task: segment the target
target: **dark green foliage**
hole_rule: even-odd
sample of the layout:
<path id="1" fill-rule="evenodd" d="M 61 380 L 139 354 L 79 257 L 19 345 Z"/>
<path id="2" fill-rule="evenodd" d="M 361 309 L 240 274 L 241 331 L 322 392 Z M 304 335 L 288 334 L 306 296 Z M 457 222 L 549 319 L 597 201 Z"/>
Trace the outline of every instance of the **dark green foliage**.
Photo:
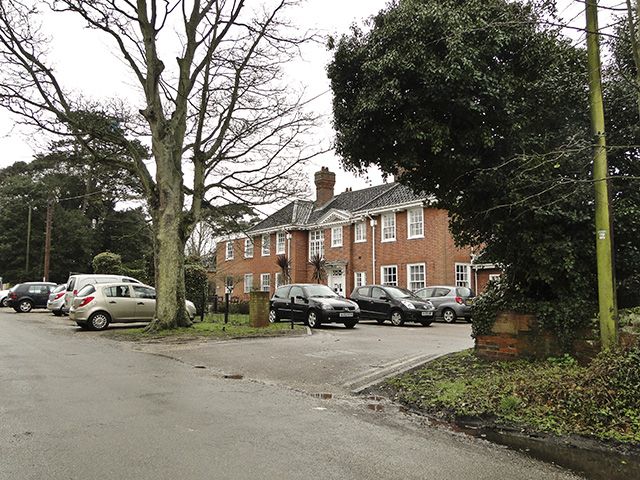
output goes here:
<path id="1" fill-rule="evenodd" d="M 324 257 L 318 254 L 314 254 L 309 261 L 309 263 L 313 269 L 312 274 L 312 280 L 318 283 L 322 283 L 326 275 L 326 269 L 325 271 L 326 263 Z"/>
<path id="2" fill-rule="evenodd" d="M 64 283 L 70 273 L 87 273 L 93 271 L 92 259 L 99 252 L 107 250 L 121 255 L 128 268 L 147 271 L 153 255 L 150 229 L 143 212 L 139 209 L 119 211 L 115 209 L 118 202 L 137 198 L 139 188 L 129 172 L 118 167 L 118 162 L 98 164 L 97 156 L 113 159 L 114 152 L 94 143 L 91 155 L 78 144 L 66 141 L 53 144 L 48 154 L 36 156 L 31 163 L 18 162 L 0 171 L 0 208 L 3 213 L 0 217 L 0 253 L 2 260 L 2 276 L 12 283 L 42 278 L 44 251 L 44 236 L 46 205 L 49 198 L 54 198 L 50 275 L 50 280 Z M 32 205 L 32 221 L 29 262 L 29 271 L 25 271 L 28 206 Z"/>
<path id="3" fill-rule="evenodd" d="M 95 256 L 92 261 L 93 273 L 98 274 L 113 274 L 117 275 L 122 274 L 122 259 L 120 255 L 109 252 L 102 252 Z"/>
<path id="4" fill-rule="evenodd" d="M 640 361 L 640 350 L 636 348 L 626 351 L 613 351 L 600 354 L 590 365 L 582 367 L 569 355 L 537 362 L 520 361 L 504 362 L 486 362 L 479 359 L 471 352 L 462 352 L 430 363 L 422 369 L 388 381 L 399 400 L 430 412 L 445 417 L 474 416 L 497 418 L 500 423 L 511 423 L 528 429 L 563 434 L 577 434 L 640 444 L 640 398 L 637 393 L 640 388 L 640 370 L 636 367 Z"/>
<path id="5" fill-rule="evenodd" d="M 185 295 L 186 299 L 191 301 L 195 304 L 198 314 L 202 313 L 204 308 L 204 304 L 208 287 L 208 280 L 206 268 L 198 264 L 185 264 Z"/>
<path id="6" fill-rule="evenodd" d="M 537 10 L 532 3 L 501 0 L 399 0 L 373 18 L 368 32 L 357 30 L 339 40 L 328 70 L 334 95 L 334 121 L 337 132 L 337 148 L 347 167 L 360 172 L 375 164 L 388 174 L 401 174 L 401 182 L 434 196 L 438 206 L 449 210 L 451 231 L 459 245 L 484 246 L 483 259 L 504 267 L 500 298 L 479 302 L 477 331 L 487 328 L 496 306 L 536 313 L 545 327 L 554 330 L 568 345 L 571 334 L 592 319 L 596 310 L 595 247 L 586 64 L 583 50 L 572 45 L 545 21 L 551 12 Z M 614 195 L 617 249 L 617 278 L 628 303 L 638 302 L 640 261 L 637 224 L 640 189 L 621 183 Z M 623 145 L 639 145 L 635 101 L 631 99 L 610 136 Z M 618 149 L 611 159 L 612 173 L 638 174 L 637 148 Z M 620 109 L 629 98 L 615 92 L 617 84 L 612 80 L 608 90 Z"/>

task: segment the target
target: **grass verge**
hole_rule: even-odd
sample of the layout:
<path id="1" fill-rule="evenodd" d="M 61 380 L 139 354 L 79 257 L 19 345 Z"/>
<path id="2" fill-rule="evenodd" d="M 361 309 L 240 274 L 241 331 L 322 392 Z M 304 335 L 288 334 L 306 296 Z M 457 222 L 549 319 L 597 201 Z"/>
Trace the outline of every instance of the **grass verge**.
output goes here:
<path id="1" fill-rule="evenodd" d="M 587 366 L 581 366 L 570 356 L 537 361 L 488 362 L 480 359 L 470 350 L 444 357 L 428 364 L 423 368 L 386 381 L 381 388 L 401 402 L 430 415 L 449 421 L 462 417 L 475 417 L 494 425 L 514 426 L 530 431 L 545 432 L 560 435 L 580 435 L 607 441 L 621 442 L 636 447 L 640 446 L 640 348 L 630 350 L 602 353 Z"/>
<path id="2" fill-rule="evenodd" d="M 180 328 L 153 333 L 145 333 L 144 327 L 111 329 L 104 332 L 108 336 L 117 340 L 140 341 L 146 341 L 167 339 L 178 340 L 198 339 L 207 338 L 225 339 L 249 337 L 262 337 L 292 335 L 300 335 L 306 333 L 306 329 L 303 325 L 295 324 L 293 330 L 290 323 L 282 323 L 270 324 L 265 327 L 253 327 L 249 325 L 249 315 L 235 314 L 229 315 L 228 323 L 224 324 L 224 316 L 220 314 L 211 314 L 206 316 L 203 322 L 197 322 L 188 328 Z"/>

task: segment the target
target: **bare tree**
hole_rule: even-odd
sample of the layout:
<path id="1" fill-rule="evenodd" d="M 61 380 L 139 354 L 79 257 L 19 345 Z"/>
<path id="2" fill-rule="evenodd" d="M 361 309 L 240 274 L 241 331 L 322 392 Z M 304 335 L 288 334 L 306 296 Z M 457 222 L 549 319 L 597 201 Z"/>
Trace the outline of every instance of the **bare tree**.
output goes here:
<path id="1" fill-rule="evenodd" d="M 68 135 L 86 140 L 98 137 L 128 152 L 132 160 L 124 166 L 137 175 L 144 190 L 153 222 L 158 300 L 154 322 L 149 326 L 151 330 L 189 325 L 184 311 L 184 245 L 205 206 L 228 203 L 267 204 L 297 193 L 301 184 L 297 165 L 319 153 L 319 148 L 303 141 L 317 121 L 306 109 L 303 92 L 293 92 L 283 77 L 283 65 L 298 53 L 301 43 L 310 39 L 310 35 L 296 35 L 284 18 L 286 11 L 297 4 L 298 0 L 273 0 L 251 12 L 243 0 L 51 0 L 36 2 L 23 0 L 1 0 L 0 5 L 0 104 L 21 117 L 21 122 L 50 133 Z M 127 112 L 126 106 L 113 104 L 101 107 L 113 121 L 98 128 L 82 120 L 89 106 L 62 86 L 47 58 L 47 40 L 36 21 L 42 21 L 45 9 L 78 15 L 92 31 L 109 37 L 140 88 L 139 112 Z M 150 169 L 133 143 L 146 134 L 154 162 Z M 180 45 L 174 64 L 166 47 Z"/>

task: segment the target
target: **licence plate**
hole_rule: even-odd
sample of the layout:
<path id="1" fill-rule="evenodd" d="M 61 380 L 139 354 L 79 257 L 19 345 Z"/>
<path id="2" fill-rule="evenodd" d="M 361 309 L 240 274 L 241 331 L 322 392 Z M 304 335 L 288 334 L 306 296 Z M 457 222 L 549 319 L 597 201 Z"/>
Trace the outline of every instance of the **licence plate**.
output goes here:
<path id="1" fill-rule="evenodd" d="M 421 312 L 421 315 L 424 316 L 432 316 L 433 314 L 433 312 L 430 312 L 425 311 Z"/>
<path id="2" fill-rule="evenodd" d="M 338 315 L 341 317 L 353 317 L 353 312 L 342 312 Z"/>

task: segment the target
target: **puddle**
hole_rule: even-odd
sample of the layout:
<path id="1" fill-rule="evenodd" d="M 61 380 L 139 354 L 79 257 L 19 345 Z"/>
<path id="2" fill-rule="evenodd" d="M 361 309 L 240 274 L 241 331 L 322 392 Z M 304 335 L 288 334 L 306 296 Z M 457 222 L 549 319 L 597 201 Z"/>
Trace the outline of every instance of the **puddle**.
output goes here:
<path id="1" fill-rule="evenodd" d="M 540 460 L 558 465 L 583 475 L 592 480 L 628 480 L 640 478 L 640 455 L 624 455 L 614 451 L 592 450 L 562 443 L 544 438 L 537 438 L 523 434 L 485 429 L 476 429 L 466 426 L 458 425 L 460 431 L 473 436 L 482 438 L 518 451 Z"/>

